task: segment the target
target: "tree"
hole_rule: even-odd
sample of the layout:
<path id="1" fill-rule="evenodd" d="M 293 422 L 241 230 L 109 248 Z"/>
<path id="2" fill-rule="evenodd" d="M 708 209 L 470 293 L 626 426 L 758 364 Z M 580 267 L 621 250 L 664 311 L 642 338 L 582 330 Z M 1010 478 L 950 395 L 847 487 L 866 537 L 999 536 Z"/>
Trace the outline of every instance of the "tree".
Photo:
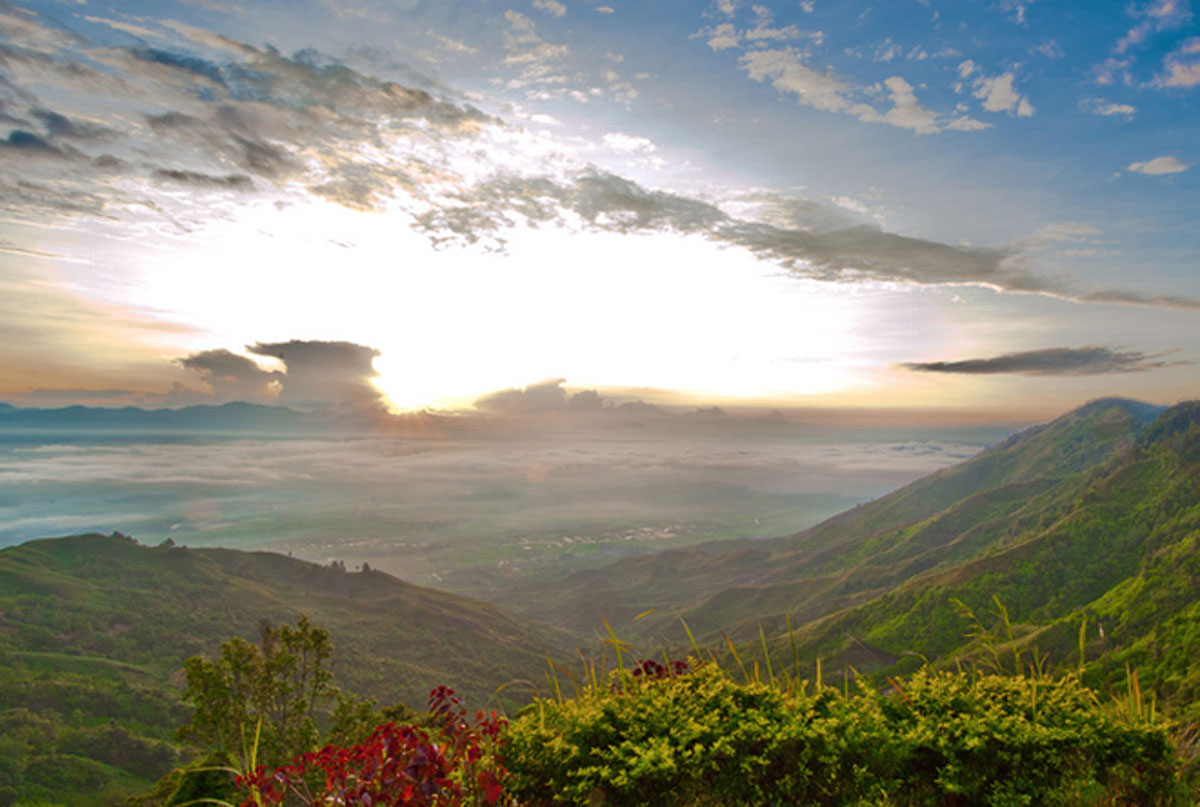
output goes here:
<path id="1" fill-rule="evenodd" d="M 240 770 L 249 770 L 256 764 L 279 765 L 297 754 L 315 749 L 320 737 L 318 720 L 338 693 L 327 665 L 332 651 L 328 631 L 313 625 L 302 615 L 295 626 L 273 626 L 264 621 L 260 626 L 260 642 L 256 645 L 238 637 L 222 644 L 220 657 L 216 661 L 197 656 L 185 662 L 187 685 L 183 698 L 195 707 L 192 721 L 177 730 L 179 740 L 204 748 L 235 763 Z"/>

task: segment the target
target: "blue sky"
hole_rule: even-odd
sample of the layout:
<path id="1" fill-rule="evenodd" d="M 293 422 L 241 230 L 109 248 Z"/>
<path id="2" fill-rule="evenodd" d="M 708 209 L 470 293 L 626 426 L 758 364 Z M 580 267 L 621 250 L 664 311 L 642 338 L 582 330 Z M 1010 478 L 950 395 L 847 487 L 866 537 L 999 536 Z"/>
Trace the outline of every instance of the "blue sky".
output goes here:
<path id="1" fill-rule="evenodd" d="M 1047 414 L 1102 394 L 1123 394 L 1168 403 L 1195 395 L 1200 346 L 1200 256 L 1197 179 L 1200 156 L 1200 27 L 1187 0 L 1136 3 L 998 2 L 779 3 L 464 2 L 59 2 L 0 5 L 1 267 L 4 398 L 20 402 L 133 402 L 171 405 L 236 397 L 288 401 L 287 380 L 319 399 L 305 346 L 284 357 L 254 346 L 353 344 L 377 351 L 371 365 L 329 369 L 329 395 L 341 394 L 347 373 L 368 377 L 392 407 L 466 407 L 487 392 L 562 378 L 568 387 L 657 400 L 785 405 L 934 407 Z"/>

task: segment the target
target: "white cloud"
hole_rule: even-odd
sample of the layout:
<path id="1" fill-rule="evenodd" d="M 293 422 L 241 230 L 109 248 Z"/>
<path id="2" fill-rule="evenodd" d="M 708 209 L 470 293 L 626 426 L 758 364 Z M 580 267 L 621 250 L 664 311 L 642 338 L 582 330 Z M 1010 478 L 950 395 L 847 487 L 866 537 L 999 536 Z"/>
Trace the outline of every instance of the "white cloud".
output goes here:
<path id="1" fill-rule="evenodd" d="M 1088 98 L 1080 102 L 1079 109 L 1092 114 L 1109 117 L 1120 116 L 1130 120 L 1136 113 L 1136 108 L 1131 105 L 1118 103 L 1101 98 Z"/>
<path id="2" fill-rule="evenodd" d="M 600 6 L 595 9 L 596 12 L 608 15 L 614 14 L 615 10 L 608 6 Z"/>
<path id="3" fill-rule="evenodd" d="M 626 154 L 647 154 L 657 151 L 657 147 L 650 139 L 620 132 L 611 132 L 604 135 L 602 139 L 605 146 L 614 151 Z"/>
<path id="4" fill-rule="evenodd" d="M 1011 71 L 992 78 L 981 77 L 974 82 L 974 96 L 982 100 L 984 109 L 993 112 L 1008 112 L 1019 117 L 1028 117 L 1034 114 L 1035 109 L 1028 99 L 1020 94 L 1014 87 L 1015 75 Z"/>
<path id="5" fill-rule="evenodd" d="M 141 26 L 131 24 L 99 17 L 90 16 L 86 16 L 85 19 L 90 22 L 105 25 L 136 37 L 143 37 L 161 38 L 162 34 L 153 31 Z"/>
<path id="6" fill-rule="evenodd" d="M 735 14 L 737 6 L 737 0 L 717 0 L 717 5 L 719 10 L 726 15 L 731 17 Z"/>
<path id="7" fill-rule="evenodd" d="M 803 64 L 803 55 L 791 48 L 780 50 L 765 50 L 749 52 L 742 56 L 741 63 L 751 79 L 762 82 L 767 80 L 778 90 L 795 94 L 802 104 L 824 111 L 842 112 L 860 117 L 879 119 L 878 113 L 868 105 L 851 101 L 843 95 L 851 89 L 839 76 L 831 72 L 819 72 Z"/>
<path id="8" fill-rule="evenodd" d="M 443 35 L 436 32 L 432 29 L 428 29 L 425 35 L 436 40 L 441 46 L 445 50 L 458 53 L 471 54 L 477 53 L 479 49 L 462 42 Z"/>
<path id="9" fill-rule="evenodd" d="M 738 47 L 740 43 L 740 35 L 731 23 L 723 23 L 718 25 L 709 32 L 711 35 L 707 43 L 712 50 L 717 51 Z"/>
<path id="10" fill-rule="evenodd" d="M 889 37 L 877 46 L 873 59 L 876 62 L 890 62 L 901 55 L 903 51 L 902 47 L 896 43 Z"/>
<path id="11" fill-rule="evenodd" d="M 1108 86 L 1115 84 L 1118 80 L 1123 84 L 1130 87 L 1133 83 L 1133 78 L 1130 70 L 1132 59 L 1123 59 L 1109 58 L 1095 67 L 1097 85 Z"/>
<path id="12" fill-rule="evenodd" d="M 1188 0 L 1153 0 L 1142 7 L 1134 6 L 1129 9 L 1134 17 L 1142 20 L 1125 34 L 1113 48 L 1117 54 L 1123 54 L 1129 50 L 1141 45 L 1154 33 L 1179 27 L 1192 19 Z"/>
<path id="13" fill-rule="evenodd" d="M 1164 72 L 1154 79 L 1154 85 L 1161 87 L 1171 87 L 1190 88 L 1200 85 L 1200 37 L 1192 37 L 1184 42 L 1181 46 L 1165 57 L 1163 64 Z"/>
<path id="14" fill-rule="evenodd" d="M 754 28 L 746 31 L 744 35 L 748 41 L 761 41 L 765 40 L 784 41 L 798 38 L 803 34 L 794 24 L 780 28 L 772 28 L 761 22 Z"/>
<path id="15" fill-rule="evenodd" d="M 1191 167 L 1173 156 L 1164 155 L 1145 162 L 1135 162 L 1126 167 L 1128 171 L 1151 175 L 1160 175 L 1180 173 Z"/>
<path id="16" fill-rule="evenodd" d="M 551 44 L 538 35 L 533 21 L 519 12 L 509 10 L 504 15 L 510 26 L 504 33 L 504 47 L 507 53 L 503 63 L 510 65 L 522 65 L 521 78 L 509 82 L 510 86 L 517 87 L 533 84 L 560 84 L 566 82 L 564 77 L 554 74 L 551 66 L 565 58 L 569 52 L 568 46 Z"/>
<path id="17" fill-rule="evenodd" d="M 1033 48 L 1030 52 L 1037 53 L 1051 59 L 1060 59 L 1066 55 L 1061 47 L 1056 40 L 1051 39 Z"/>
<path id="18" fill-rule="evenodd" d="M 885 118 L 887 122 L 900 128 L 909 129 L 918 134 L 936 133 L 940 130 L 934 113 L 921 105 L 916 97 L 912 87 L 906 80 L 898 76 L 893 76 L 885 80 L 885 84 L 890 92 L 893 107 L 886 113 Z"/>
<path id="19" fill-rule="evenodd" d="M 813 13 L 815 6 L 814 0 L 803 0 L 800 4 L 801 9 L 806 13 Z"/>
<path id="20" fill-rule="evenodd" d="M 804 64 L 804 55 L 794 48 L 778 50 L 747 51 L 741 58 L 741 65 L 752 80 L 770 83 L 777 91 L 795 94 L 800 104 L 820 110 L 845 114 L 867 123 L 885 123 L 920 134 L 928 134 L 946 130 L 973 131 L 988 127 L 961 114 L 944 124 L 937 114 L 920 103 L 911 84 L 901 76 L 891 76 L 880 85 L 869 88 L 857 88 L 832 71 L 820 72 Z M 882 93 L 886 87 L 892 107 L 882 113 L 870 104 L 854 99 L 855 92 Z M 1032 114 L 1032 107 L 1018 98 L 1013 104 L 1018 115 Z"/>
<path id="21" fill-rule="evenodd" d="M 991 124 L 974 119 L 966 115 L 963 115 L 952 120 L 944 126 L 947 129 L 961 131 L 978 131 L 991 128 Z"/>
<path id="22" fill-rule="evenodd" d="M 556 0 L 533 0 L 532 6 L 553 16 L 561 18 L 566 15 L 566 6 Z"/>

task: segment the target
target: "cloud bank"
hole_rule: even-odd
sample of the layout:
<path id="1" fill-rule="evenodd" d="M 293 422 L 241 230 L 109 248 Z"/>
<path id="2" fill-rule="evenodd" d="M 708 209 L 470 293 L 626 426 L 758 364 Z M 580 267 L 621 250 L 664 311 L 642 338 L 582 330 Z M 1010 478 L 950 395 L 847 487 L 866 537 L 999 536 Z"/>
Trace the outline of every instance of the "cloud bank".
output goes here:
<path id="1" fill-rule="evenodd" d="M 977 358 L 953 361 L 915 362 L 901 363 L 900 367 L 909 371 L 972 375 L 1005 374 L 1019 374 L 1049 376 L 1076 376 L 1140 372 L 1180 364 L 1176 362 L 1158 361 L 1164 354 L 1147 354 L 1137 351 L 1095 346 L 1086 346 L 1081 348 L 1053 348 L 1012 353 L 986 358 Z"/>
<path id="2" fill-rule="evenodd" d="M 177 360 L 178 365 L 195 373 L 209 389 L 209 394 L 177 389 L 174 395 L 175 402 L 195 403 L 201 400 L 224 402 L 237 400 L 264 403 L 278 403 L 302 409 L 379 410 L 383 408 L 382 395 L 372 382 L 377 375 L 372 362 L 381 353 L 373 348 L 345 341 L 318 341 L 292 340 L 287 342 L 257 343 L 246 348 L 250 354 L 277 360 L 281 363 L 283 370 L 265 370 L 251 359 L 224 349 L 200 351 Z"/>
<path id="3" fill-rule="evenodd" d="M 1197 297 L 1151 294 L 1123 288 L 1091 288 L 1041 271 L 1025 244 L 963 246 L 894 233 L 811 199 L 779 197 L 774 208 L 792 208 L 788 217 L 755 218 L 722 201 L 653 188 L 587 164 L 572 149 L 506 124 L 466 104 L 358 71 L 344 63 L 307 49 L 286 55 L 271 47 L 256 47 L 180 23 L 163 23 L 152 44 L 105 45 L 53 26 L 30 12 L 0 14 L 7 41 L 0 46 L 5 68 L 4 109 L 13 126 L 0 148 L 0 213 L 16 220 L 44 222 L 47 218 L 139 221 L 146 217 L 172 232 L 189 229 L 250 202 L 328 201 L 354 210 L 389 211 L 439 245 L 484 243 L 503 250 L 506 230 L 547 225 L 625 233 L 673 233 L 703 237 L 720 246 L 744 249 L 801 277 L 829 282 L 983 286 L 1002 292 L 1037 293 L 1080 301 L 1200 308 Z M 812 106 L 920 131 L 974 127 L 970 120 L 935 115 L 921 105 L 911 84 L 897 75 L 884 82 L 893 107 L 885 111 L 858 102 L 841 78 L 808 67 L 799 51 L 778 48 L 749 51 L 741 57 L 752 78 L 773 83 Z M 510 11 L 506 58 L 536 81 L 551 80 L 545 70 L 562 53 L 540 37 L 529 17 Z M 1033 109 L 1014 88 L 1012 73 L 983 78 L 973 66 L 959 71 L 989 109 L 1021 117 Z M 765 17 L 737 36 L 759 42 L 805 36 L 803 32 L 772 28 Z M 1171 157 L 1131 164 L 1129 171 L 1172 173 L 1187 167 Z M 85 120 L 68 108 L 85 98 L 102 107 Z"/>

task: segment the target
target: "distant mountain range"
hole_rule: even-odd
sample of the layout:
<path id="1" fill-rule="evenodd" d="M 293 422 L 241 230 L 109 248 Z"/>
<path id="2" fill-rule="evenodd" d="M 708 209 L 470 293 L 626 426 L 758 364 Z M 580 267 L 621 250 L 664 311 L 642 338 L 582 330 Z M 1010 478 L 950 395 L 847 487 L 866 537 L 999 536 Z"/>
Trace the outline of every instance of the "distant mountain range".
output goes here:
<path id="1" fill-rule="evenodd" d="M 118 408 L 90 407 L 78 405 L 56 408 L 25 408 L 0 402 L 0 429 L 45 430 L 178 431 L 285 431 L 329 425 L 328 418 L 280 406 L 269 406 L 240 402 L 231 402 L 221 405 L 199 405 L 173 409 L 168 408 L 146 409 L 131 406 Z"/>

